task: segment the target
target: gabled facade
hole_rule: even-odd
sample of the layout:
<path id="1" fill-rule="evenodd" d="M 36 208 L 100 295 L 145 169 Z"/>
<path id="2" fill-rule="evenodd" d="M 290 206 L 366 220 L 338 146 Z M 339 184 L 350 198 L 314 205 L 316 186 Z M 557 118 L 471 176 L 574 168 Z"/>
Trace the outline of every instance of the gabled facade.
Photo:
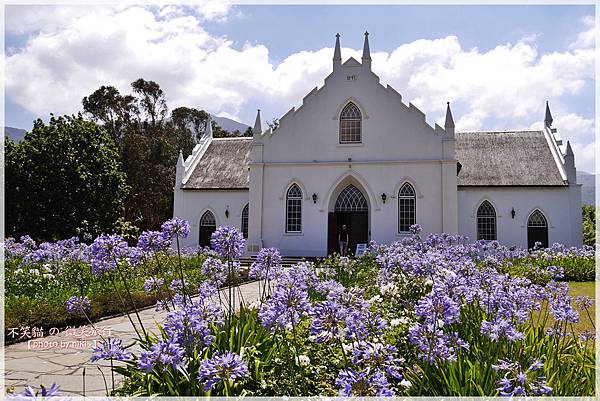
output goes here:
<path id="1" fill-rule="evenodd" d="M 258 111 L 252 139 L 213 139 L 209 128 L 189 158 L 178 161 L 174 214 L 192 222 L 192 232 L 188 245 L 204 245 L 211 226 L 234 225 L 247 232 L 247 251 L 254 254 L 262 247 L 278 247 L 284 255 L 324 256 L 338 249 L 338 234 L 342 225 L 346 225 L 350 233 L 350 251 L 359 243 L 391 243 L 409 234 L 410 225 L 419 224 L 425 233 L 440 232 L 465 234 L 472 238 L 497 239 L 504 243 L 525 247 L 533 237 L 548 243 L 557 242 L 573 245 L 581 244 L 580 187 L 576 185 L 572 152 L 562 153 L 547 116 L 545 131 L 490 133 L 456 133 L 449 103 L 444 127 L 428 125 L 423 113 L 413 105 L 404 103 L 400 94 L 389 85 L 383 86 L 372 69 L 368 33 L 365 40 L 361 62 L 351 58 L 342 63 L 339 34 L 336 38 L 332 71 L 321 88 L 315 88 L 302 99 L 302 104 L 281 116 L 277 130 L 263 132 Z M 480 209 L 483 204 L 492 216 L 483 216 Z M 538 227 L 528 227 L 533 213 Z M 546 228 L 541 227 L 540 213 L 546 219 Z M 525 146 L 523 151 L 514 151 L 514 146 Z"/>

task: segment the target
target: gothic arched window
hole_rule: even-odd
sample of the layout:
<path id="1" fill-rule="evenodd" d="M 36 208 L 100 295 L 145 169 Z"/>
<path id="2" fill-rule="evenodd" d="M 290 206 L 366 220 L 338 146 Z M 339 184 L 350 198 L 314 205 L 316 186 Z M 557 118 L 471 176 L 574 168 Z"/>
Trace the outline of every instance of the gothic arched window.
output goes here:
<path id="1" fill-rule="evenodd" d="M 361 135 L 361 130 L 362 116 L 358 107 L 350 101 L 343 109 L 340 115 L 339 136 L 339 143 L 361 143 L 362 140 Z"/>
<path id="2" fill-rule="evenodd" d="M 241 226 L 243 237 L 247 239 L 248 237 L 248 220 L 249 208 L 249 204 L 246 204 L 242 211 L 241 218 Z"/>
<path id="3" fill-rule="evenodd" d="M 548 248 L 548 225 L 547 220 L 542 212 L 536 209 L 533 213 L 529 216 L 527 226 L 527 233 L 528 249 L 534 248 L 536 243 L 540 243 L 541 248 Z"/>
<path id="4" fill-rule="evenodd" d="M 301 222 L 302 218 L 302 192 L 298 185 L 294 183 L 289 188 L 286 195 L 286 232 L 292 232 L 290 233 L 298 232 L 302 232 L 302 226 Z"/>
<path id="5" fill-rule="evenodd" d="M 205 246 L 210 247 L 210 241 L 212 234 L 216 229 L 216 220 L 214 214 L 210 211 L 206 211 L 202 216 L 200 220 L 199 235 L 199 245 L 204 247 Z"/>
<path id="6" fill-rule="evenodd" d="M 477 240 L 497 240 L 496 229 L 496 213 L 494 207 L 487 200 L 482 202 L 477 211 Z"/>
<path id="7" fill-rule="evenodd" d="M 398 193 L 398 233 L 409 232 L 410 226 L 416 224 L 416 194 L 412 185 L 408 183 L 404 183 L 401 187 Z"/>
<path id="8" fill-rule="evenodd" d="M 335 212 L 351 212 L 368 211 L 368 205 L 366 200 L 364 196 L 360 190 L 354 186 L 355 185 L 350 184 L 341 192 L 337 199 L 335 206 Z"/>

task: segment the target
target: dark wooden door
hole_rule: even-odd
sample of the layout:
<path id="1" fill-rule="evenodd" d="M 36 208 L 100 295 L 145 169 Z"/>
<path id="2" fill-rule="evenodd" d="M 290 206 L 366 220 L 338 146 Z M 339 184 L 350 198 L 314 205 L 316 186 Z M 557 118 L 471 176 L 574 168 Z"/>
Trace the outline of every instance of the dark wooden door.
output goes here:
<path id="1" fill-rule="evenodd" d="M 201 225 L 199 231 L 199 245 L 202 247 L 207 246 L 205 247 L 210 247 L 210 240 L 213 232 L 216 231 L 216 226 L 212 225 L 213 226 L 205 225 Z"/>
<path id="2" fill-rule="evenodd" d="M 336 217 L 336 213 L 330 212 L 328 215 L 328 255 L 329 255 L 337 251 L 339 252 L 339 247 L 337 239 L 338 229 L 337 231 Z"/>
<path id="3" fill-rule="evenodd" d="M 351 223 L 349 249 L 348 247 L 349 253 L 356 253 L 356 245 L 360 243 L 368 243 L 368 212 L 352 212 L 351 217 Z"/>
<path id="4" fill-rule="evenodd" d="M 541 242 L 543 249 L 548 247 L 548 227 L 528 227 L 527 232 L 528 245 L 528 249 L 532 249 L 535 245 L 536 242 Z"/>

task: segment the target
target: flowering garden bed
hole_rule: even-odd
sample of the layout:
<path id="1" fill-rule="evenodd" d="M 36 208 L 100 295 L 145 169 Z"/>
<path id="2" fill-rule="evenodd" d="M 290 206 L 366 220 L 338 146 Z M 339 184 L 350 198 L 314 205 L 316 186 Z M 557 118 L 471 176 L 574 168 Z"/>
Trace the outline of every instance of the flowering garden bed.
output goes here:
<path id="1" fill-rule="evenodd" d="M 563 265 L 569 265 L 577 275 L 582 263 L 594 266 L 592 249 L 567 249 L 557 246 L 531 254 L 486 242 L 468 243 L 466 239 L 443 234 L 420 238 L 417 226 L 412 237 L 388 246 L 373 244 L 366 255 L 355 259 L 331 257 L 318 270 L 310 263 L 300 263 L 288 270 L 281 269 L 281 257 L 276 249 L 261 249 L 250 275 L 261 280 L 260 301 L 247 304 L 233 285 L 225 296 L 219 296 L 216 288 L 236 277 L 245 241 L 234 228 L 220 227 L 212 236 L 213 251 L 186 258 L 167 249 L 190 231 L 187 223 L 176 218 L 164 224 L 162 232 L 145 232 L 140 240 L 140 258 L 117 236 L 102 236 L 92 243 L 90 265 L 96 280 L 119 283 L 131 291 L 133 278 L 159 299 L 158 307 L 167 310 L 167 318 L 160 328 L 146 327 L 132 314 L 130 320 L 142 351 L 135 353 L 118 339 L 106 338 L 93 350 L 92 360 L 123 360 L 125 365 L 113 368 L 126 379 L 115 395 L 349 395 L 360 396 L 421 395 L 473 396 L 520 395 L 592 396 L 595 381 L 593 333 L 579 328 L 584 319 L 593 327 L 592 300 L 585 296 L 571 299 Z M 71 314 L 87 320 L 95 307 L 84 287 L 73 291 L 67 307 Z M 115 291 L 125 306 L 130 300 L 124 291 Z"/>
<path id="2" fill-rule="evenodd" d="M 124 281 L 118 276 L 110 277 L 97 268 L 93 268 L 94 248 L 79 242 L 76 238 L 52 243 L 37 243 L 27 236 L 21 238 L 19 242 L 9 239 L 4 242 L 6 252 L 5 285 L 5 340 L 8 344 L 48 334 L 65 328 L 87 323 L 87 319 L 81 315 L 68 313 L 64 305 L 74 295 L 86 295 L 90 301 L 91 307 L 87 317 L 93 321 L 135 309 L 130 302 L 123 303 L 115 294 L 130 295 L 137 309 L 155 305 L 160 298 L 159 293 L 153 289 L 153 282 L 147 280 L 154 270 L 167 270 L 167 284 L 172 282 L 172 270 L 179 257 L 172 252 L 157 253 L 152 251 L 146 235 L 141 237 L 138 246 L 122 248 L 128 255 L 127 261 L 129 268 L 122 272 Z M 198 268 L 206 257 L 206 250 L 184 249 L 181 254 L 181 265 L 191 286 L 196 286 L 205 279 Z M 248 277 L 236 277 L 241 282 Z"/>

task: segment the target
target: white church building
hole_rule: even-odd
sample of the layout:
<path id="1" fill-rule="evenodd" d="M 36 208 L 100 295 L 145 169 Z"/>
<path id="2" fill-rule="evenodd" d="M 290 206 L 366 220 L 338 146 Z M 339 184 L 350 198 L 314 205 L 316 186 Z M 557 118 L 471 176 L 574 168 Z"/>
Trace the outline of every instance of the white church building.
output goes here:
<path id="1" fill-rule="evenodd" d="M 423 112 L 412 104 L 405 104 L 400 93 L 388 85 L 384 87 L 372 69 L 368 37 L 366 32 L 361 63 L 352 57 L 342 63 L 339 34 L 335 44 L 332 73 L 325 78 L 323 86 L 316 87 L 303 98 L 300 107 L 291 109 L 279 119 L 278 129 L 262 131 L 260 109 L 257 115 L 252 138 L 213 139 L 210 123 L 190 156 L 184 160 L 181 153 L 177 164 L 174 194 L 174 215 L 190 222 L 191 232 L 184 246 L 208 245 L 211 233 L 220 225 L 239 227 L 247 238 L 247 253 L 254 254 L 262 247 L 277 247 L 286 256 L 323 256 L 338 250 L 338 234 L 343 224 L 349 231 L 351 252 L 362 242 L 392 243 L 407 236 L 411 225 L 420 224 L 423 235 L 442 232 L 465 235 L 472 239 L 497 240 L 504 244 L 526 248 L 538 241 L 547 246 L 555 242 L 571 245 L 582 245 L 581 188 L 577 183 L 573 152 L 568 142 L 563 153 L 547 104 L 543 131 L 456 132 L 449 102 L 444 127 L 428 125 Z"/>

